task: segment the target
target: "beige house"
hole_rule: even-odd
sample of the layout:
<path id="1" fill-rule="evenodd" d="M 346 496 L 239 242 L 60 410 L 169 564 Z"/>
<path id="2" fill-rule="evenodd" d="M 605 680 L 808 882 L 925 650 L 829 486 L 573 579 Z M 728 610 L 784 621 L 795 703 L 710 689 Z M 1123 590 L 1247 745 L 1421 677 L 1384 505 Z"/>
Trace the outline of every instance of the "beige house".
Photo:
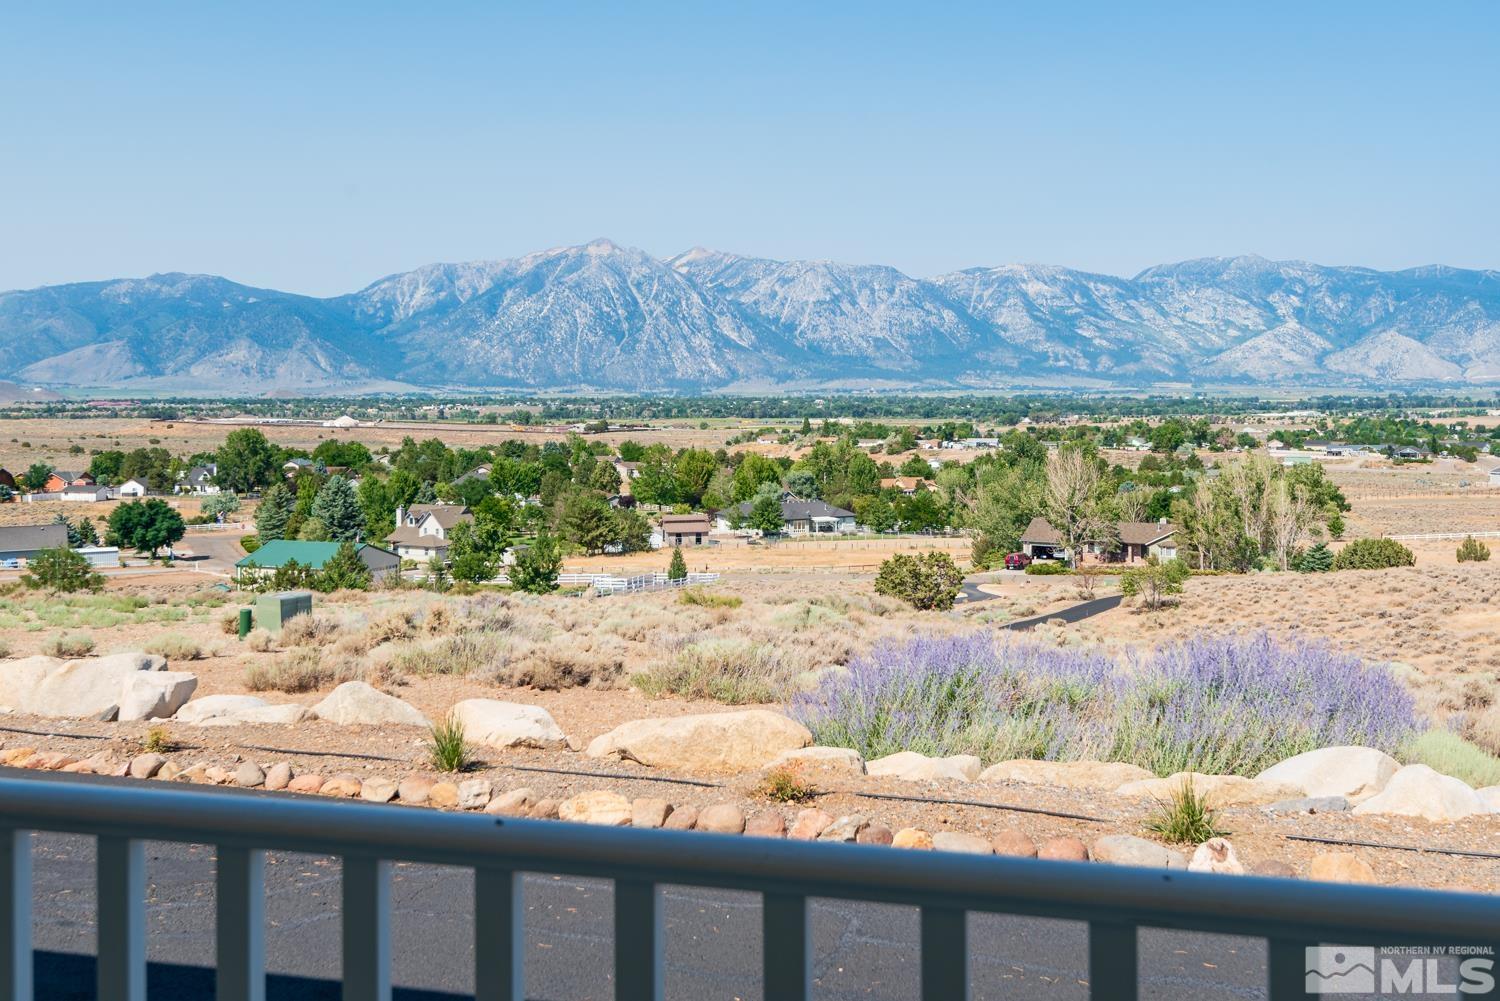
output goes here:
<path id="1" fill-rule="evenodd" d="M 448 560 L 448 538 L 453 528 L 461 522 L 473 522 L 473 516 L 465 505 L 439 504 L 416 504 L 409 508 L 397 508 L 395 517 L 396 530 L 386 537 L 386 541 L 402 560 L 408 559 L 424 563 L 436 556 L 444 561 Z"/>
<path id="2" fill-rule="evenodd" d="M 1078 563 L 1116 563 L 1139 564 L 1151 557 L 1164 561 L 1177 558 L 1178 549 L 1175 537 L 1177 526 L 1163 520 L 1156 522 L 1119 522 L 1116 527 L 1118 542 L 1108 547 L 1097 544 L 1086 544 L 1078 555 Z M 1065 559 L 1066 555 L 1061 535 L 1045 518 L 1035 517 L 1028 525 L 1021 538 L 1022 551 L 1034 559 Z"/>
<path id="3" fill-rule="evenodd" d="M 670 514 L 662 516 L 660 526 L 661 545 L 666 547 L 685 546 L 698 546 L 706 544 L 712 527 L 708 515 L 700 512 L 680 515 Z"/>

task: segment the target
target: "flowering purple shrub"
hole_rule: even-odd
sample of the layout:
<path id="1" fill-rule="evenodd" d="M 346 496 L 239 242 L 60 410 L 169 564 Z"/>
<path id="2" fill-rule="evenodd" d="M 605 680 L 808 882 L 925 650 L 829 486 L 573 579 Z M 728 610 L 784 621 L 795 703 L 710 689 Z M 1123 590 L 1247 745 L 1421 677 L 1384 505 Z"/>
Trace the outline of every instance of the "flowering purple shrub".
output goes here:
<path id="1" fill-rule="evenodd" d="M 1200 638 L 1160 648 L 1152 654 L 1120 661 L 1098 650 L 1060 648 L 1027 641 L 998 642 L 985 633 L 956 637 L 925 636 L 882 646 L 793 700 L 792 710 L 822 744 L 853 747 L 869 758 L 907 749 L 933 755 L 973 753 L 988 761 L 1022 758 L 1065 760 L 1096 759 L 1132 762 L 1163 775 L 1182 770 L 1251 775 L 1286 757 L 1326 745 L 1357 744 L 1393 751 L 1419 730 L 1413 699 L 1388 672 L 1321 643 L 1277 642 L 1265 634 Z"/>

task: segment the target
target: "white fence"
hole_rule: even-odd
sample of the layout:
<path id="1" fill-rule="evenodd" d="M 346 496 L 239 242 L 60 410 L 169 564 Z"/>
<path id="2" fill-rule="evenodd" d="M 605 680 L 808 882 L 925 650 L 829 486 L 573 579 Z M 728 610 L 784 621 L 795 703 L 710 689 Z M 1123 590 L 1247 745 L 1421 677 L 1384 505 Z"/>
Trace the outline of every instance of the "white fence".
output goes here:
<path id="1" fill-rule="evenodd" d="M 1468 537 L 1481 538 L 1495 538 L 1500 537 L 1500 531 L 1480 531 L 1476 532 L 1460 532 L 1413 534 L 1398 534 L 1383 536 L 1386 538 L 1399 541 L 1422 541 L 1461 540 Z"/>
<path id="2" fill-rule="evenodd" d="M 716 573 L 690 573 L 684 578 L 672 579 L 665 573 L 650 573 L 627 577 L 607 574 L 563 573 L 558 576 L 559 587 L 591 587 L 598 593 L 611 594 L 716 583 L 721 576 Z"/>

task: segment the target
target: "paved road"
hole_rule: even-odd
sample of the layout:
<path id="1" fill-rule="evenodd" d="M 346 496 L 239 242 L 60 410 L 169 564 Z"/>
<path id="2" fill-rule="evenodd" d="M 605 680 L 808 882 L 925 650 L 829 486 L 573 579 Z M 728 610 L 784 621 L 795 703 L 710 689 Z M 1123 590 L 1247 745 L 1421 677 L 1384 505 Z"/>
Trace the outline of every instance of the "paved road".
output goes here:
<path id="1" fill-rule="evenodd" d="M 1073 623 L 1117 607 L 1124 600 L 1120 594 L 1097 598 L 1076 604 L 1054 612 L 1006 623 L 1001 628 L 1009 630 L 1025 630 L 1049 621 L 1058 620 L 1068 623 Z"/>
<path id="2" fill-rule="evenodd" d="M 609 883 L 536 875 L 526 880 L 527 989 L 530 999 L 607 1001 L 612 995 L 612 891 Z M 404 1001 L 435 1001 L 466 996 L 472 989 L 472 884 L 468 871 L 403 864 L 392 879 L 394 980 Z M 676 1001 L 760 1000 L 760 902 L 751 894 L 671 888 L 666 893 L 667 997 Z M 268 997 L 284 1001 L 338 998 L 340 865 L 333 859 L 278 855 L 267 861 Z M 813 906 L 816 997 L 828 1001 L 909 1001 L 918 995 L 917 913 L 909 908 L 821 901 Z M 151 997 L 192 1001 L 212 998 L 213 849 L 153 843 L 148 846 L 148 947 Z M 91 839 L 40 834 L 35 845 L 37 997 L 67 1000 L 93 998 L 94 895 Z M 1078 923 L 978 915 L 970 920 L 973 998 L 1018 1001 L 1086 998 L 1086 930 Z M 1142 936 L 1143 1000 L 1237 1001 L 1264 997 L 1264 948 L 1258 942 L 1148 930 Z"/>

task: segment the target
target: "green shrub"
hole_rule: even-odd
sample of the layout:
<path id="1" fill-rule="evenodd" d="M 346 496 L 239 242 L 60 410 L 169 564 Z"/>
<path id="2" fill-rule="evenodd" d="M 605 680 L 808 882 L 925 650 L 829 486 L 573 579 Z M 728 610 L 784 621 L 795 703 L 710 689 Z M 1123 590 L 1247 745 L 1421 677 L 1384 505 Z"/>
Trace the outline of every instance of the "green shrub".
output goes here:
<path id="1" fill-rule="evenodd" d="M 41 550 L 29 561 L 27 572 L 21 579 L 28 587 L 65 593 L 80 591 L 97 591 L 103 588 L 104 578 L 94 570 L 86 558 L 66 548 Z"/>
<path id="2" fill-rule="evenodd" d="M 43 647 L 43 651 L 46 655 L 62 658 L 74 658 L 87 656 L 95 649 L 95 642 L 90 635 L 82 633 L 60 634 L 50 639 Z"/>
<path id="3" fill-rule="evenodd" d="M 765 775 L 758 788 L 760 795 L 773 802 L 780 803 L 804 803 L 814 798 L 817 794 L 816 788 L 802 778 L 799 769 L 794 764 L 771 769 Z"/>
<path id="4" fill-rule="evenodd" d="M 1367 569 L 1382 569 L 1414 565 L 1415 557 L 1411 550 L 1395 540 L 1382 538 L 1365 538 L 1352 541 L 1339 551 L 1334 562 L 1334 570 Z"/>
<path id="5" fill-rule="evenodd" d="M 673 695 L 685 698 L 710 699 L 728 704 L 772 703 L 784 693 L 791 680 L 791 671 L 772 647 L 735 640 L 708 640 L 688 646 L 672 660 L 654 665 L 632 677 L 632 683 L 649 697 L 658 698 Z"/>
<path id="6" fill-rule="evenodd" d="M 1168 801 L 1157 801 L 1155 814 L 1146 824 L 1146 829 L 1169 843 L 1195 845 L 1227 833 L 1217 827 L 1215 815 L 1190 782 L 1184 781 L 1171 795 Z"/>
<path id="7" fill-rule="evenodd" d="M 252 534 L 241 537 L 239 541 L 241 547 L 247 555 L 253 553 L 259 549 L 262 544 L 259 536 Z"/>
<path id="8" fill-rule="evenodd" d="M 1449 730 L 1432 729 L 1415 738 L 1405 747 L 1401 756 L 1406 762 L 1425 764 L 1442 774 L 1458 778 L 1477 788 L 1500 784 L 1500 759 Z"/>
<path id="9" fill-rule="evenodd" d="M 519 590 L 537 594 L 549 593 L 557 590 L 558 577 L 562 567 L 561 551 L 555 539 L 545 533 L 539 533 L 534 542 L 518 555 L 513 566 L 509 569 L 508 576 L 513 586 Z"/>
<path id="10" fill-rule="evenodd" d="M 684 588 L 679 594 L 679 604 L 717 608 L 739 608 L 743 602 L 741 597 L 734 595 L 712 593 L 702 587 Z"/>
<path id="11" fill-rule="evenodd" d="M 1490 560 L 1491 551 L 1486 544 L 1472 536 L 1467 536 L 1459 546 L 1456 553 L 1458 562 L 1482 562 Z"/>
<path id="12" fill-rule="evenodd" d="M 1174 559 L 1159 563 L 1154 557 L 1145 564 L 1128 569 L 1121 575 L 1120 586 L 1122 594 L 1128 597 L 1140 597 L 1144 606 L 1149 609 L 1156 609 L 1163 605 L 1167 596 L 1179 594 L 1183 591 L 1183 583 L 1191 573 L 1184 561 Z"/>
<path id="13" fill-rule="evenodd" d="M 905 601 L 917 609 L 928 610 L 950 610 L 962 586 L 963 576 L 947 552 L 931 551 L 917 556 L 898 554 L 892 556 L 881 564 L 875 583 L 877 593 Z"/>
<path id="14" fill-rule="evenodd" d="M 465 771 L 472 762 L 469 746 L 466 742 L 464 728 L 455 716 L 451 714 L 442 721 L 432 726 L 426 746 L 431 764 L 436 771 L 447 773 L 455 773 Z"/>
<path id="15" fill-rule="evenodd" d="M 1053 561 L 1034 561 L 1026 566 L 1024 573 L 1037 576 L 1058 575 L 1068 574 L 1070 570 L 1065 564 Z"/>
<path id="16" fill-rule="evenodd" d="M 1333 570 L 1334 560 L 1334 555 L 1325 542 L 1319 542 L 1314 545 L 1298 553 L 1291 562 L 1291 569 L 1303 573 L 1326 572 Z"/>
<path id="17" fill-rule="evenodd" d="M 147 753 L 167 753 L 175 750 L 175 746 L 166 728 L 158 725 L 150 728 L 142 744 L 142 752 Z"/>

